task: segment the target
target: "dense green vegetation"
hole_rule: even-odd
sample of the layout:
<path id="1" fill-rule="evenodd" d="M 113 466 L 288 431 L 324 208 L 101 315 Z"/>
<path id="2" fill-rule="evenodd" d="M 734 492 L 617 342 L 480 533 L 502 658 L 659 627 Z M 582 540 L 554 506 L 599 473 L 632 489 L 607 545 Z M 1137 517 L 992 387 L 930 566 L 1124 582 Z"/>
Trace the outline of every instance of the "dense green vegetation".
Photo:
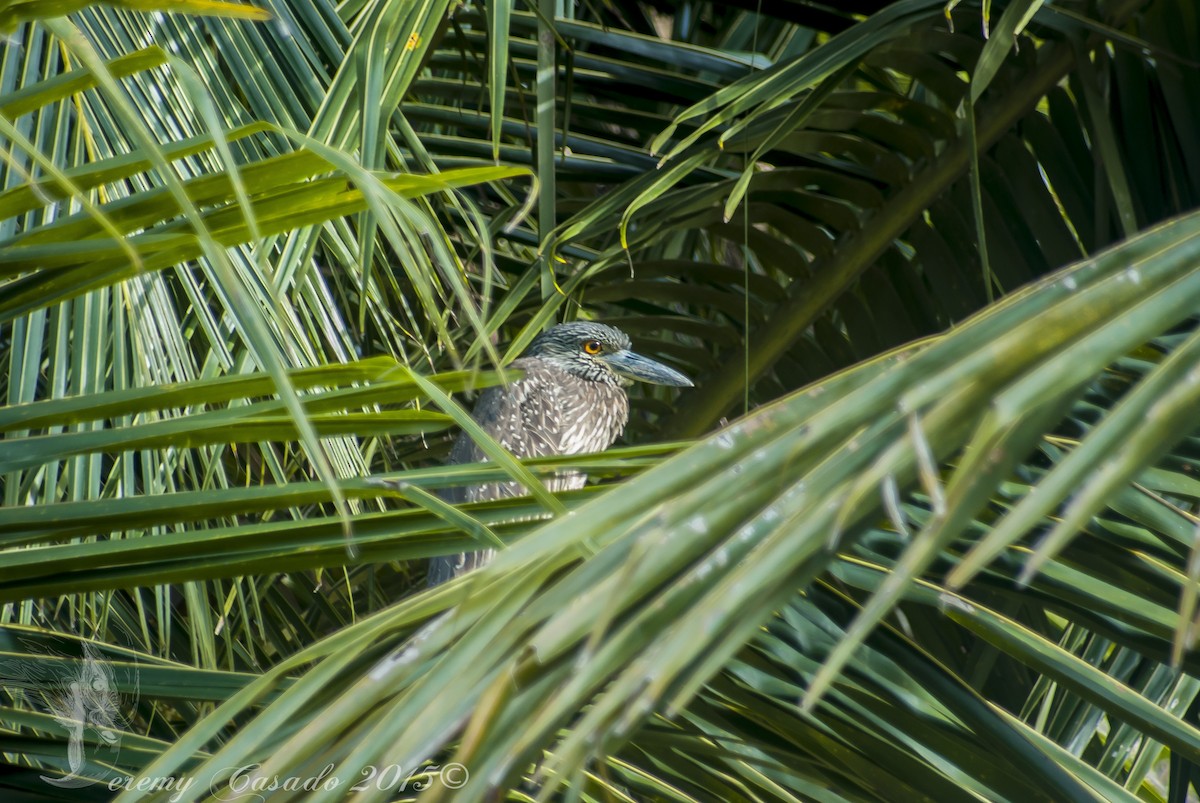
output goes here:
<path id="1" fill-rule="evenodd" d="M 1186 800 L 1200 759 L 1199 544 L 1200 255 L 1200 12 L 1191 0 L 949 2 L 930 0 L 525 3 L 376 0 L 234 2 L 0 3 L 0 414 L 0 794 L 6 799 L 140 799 L 155 780 L 195 781 L 156 794 L 188 801 L 277 778 L 322 779 L 313 799 L 454 799 L 941 801 Z M 550 322 L 581 317 L 619 324 L 644 352 L 695 377 L 695 389 L 634 388 L 634 417 L 620 447 L 597 456 L 448 467 L 442 464 L 462 406 Z M 427 593 L 422 561 L 497 536 L 511 543 L 489 567 Z M 434 491 L 509 475 L 535 490 L 529 498 L 449 509 Z M 594 483 L 556 498 L 537 479 L 564 467 L 585 469 Z"/>

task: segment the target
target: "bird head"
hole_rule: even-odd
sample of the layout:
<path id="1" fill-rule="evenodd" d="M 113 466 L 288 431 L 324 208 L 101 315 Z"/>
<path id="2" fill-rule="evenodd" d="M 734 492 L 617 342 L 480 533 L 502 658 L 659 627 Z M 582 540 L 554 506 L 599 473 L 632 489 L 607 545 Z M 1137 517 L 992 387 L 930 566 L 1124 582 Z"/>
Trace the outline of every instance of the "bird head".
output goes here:
<path id="1" fill-rule="evenodd" d="M 618 385 L 627 385 L 635 381 L 690 388 L 694 384 L 683 374 L 665 365 L 633 352 L 627 335 L 615 327 L 591 322 L 571 322 L 557 325 L 540 334 L 532 343 L 524 356 L 541 358 L 574 375 L 586 380 Z"/>

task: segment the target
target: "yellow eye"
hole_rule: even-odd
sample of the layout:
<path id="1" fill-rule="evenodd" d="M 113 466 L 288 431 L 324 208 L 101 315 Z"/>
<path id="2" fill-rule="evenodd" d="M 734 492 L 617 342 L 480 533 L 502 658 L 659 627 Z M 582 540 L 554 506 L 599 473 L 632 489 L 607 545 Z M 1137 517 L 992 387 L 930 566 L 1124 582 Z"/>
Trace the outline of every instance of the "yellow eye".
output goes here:
<path id="1" fill-rule="evenodd" d="M 583 343 L 583 348 L 584 352 L 590 355 L 598 355 L 602 350 L 602 345 L 600 341 L 596 340 L 590 340 Z"/>

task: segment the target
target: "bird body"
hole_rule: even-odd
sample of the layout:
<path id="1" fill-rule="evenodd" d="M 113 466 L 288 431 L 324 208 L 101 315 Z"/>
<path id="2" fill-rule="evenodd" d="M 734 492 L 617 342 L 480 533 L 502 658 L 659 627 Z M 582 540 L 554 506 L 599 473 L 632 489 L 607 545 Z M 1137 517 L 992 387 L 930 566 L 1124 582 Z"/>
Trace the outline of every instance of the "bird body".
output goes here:
<path id="1" fill-rule="evenodd" d="M 633 379 L 680 386 L 692 384 L 687 378 L 670 368 L 629 351 L 630 341 L 620 330 L 600 324 L 580 322 L 554 326 L 534 340 L 526 354 L 511 365 L 524 376 L 506 385 L 489 388 L 481 395 L 471 416 L 512 455 L 522 458 L 599 452 L 609 447 L 620 435 L 628 421 L 629 403 L 625 388 Z M 430 563 L 428 585 L 437 585 L 489 561 L 493 550 L 434 558 Z M 527 495 L 527 489 L 519 483 L 509 481 L 447 490 L 443 497 L 454 503 L 475 502 Z M 487 457 L 464 431 L 451 449 L 451 464 L 481 462 Z M 564 472 L 545 483 L 550 491 L 579 489 L 586 484 L 586 476 L 579 472 Z"/>
<path id="2" fill-rule="evenodd" d="M 472 414 L 476 421 L 507 450 L 519 458 L 578 454 L 604 450 L 613 443 L 627 423 L 629 407 L 627 395 L 622 387 L 579 378 L 537 358 L 524 358 L 513 362 L 512 367 L 524 371 L 524 376 L 505 387 L 491 387 L 482 394 Z M 518 482 L 483 484 L 455 490 L 463 496 L 459 501 L 472 502 L 525 495 L 529 492 Z M 483 451 L 463 432 L 452 447 L 450 462 L 455 464 L 478 462 L 486 459 Z M 565 489 L 582 487 L 583 476 L 575 472 L 572 478 L 580 481 L 559 486 Z"/>

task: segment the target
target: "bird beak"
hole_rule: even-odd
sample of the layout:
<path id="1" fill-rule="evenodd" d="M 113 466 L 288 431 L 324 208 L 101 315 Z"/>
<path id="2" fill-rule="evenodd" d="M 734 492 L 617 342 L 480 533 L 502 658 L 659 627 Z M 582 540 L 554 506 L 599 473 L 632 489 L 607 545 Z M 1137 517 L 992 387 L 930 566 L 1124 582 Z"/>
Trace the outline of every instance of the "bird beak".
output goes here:
<path id="1" fill-rule="evenodd" d="M 616 373 L 624 378 L 653 384 L 682 387 L 693 387 L 693 382 L 681 373 L 663 364 L 627 350 L 622 350 L 601 356 Z"/>

